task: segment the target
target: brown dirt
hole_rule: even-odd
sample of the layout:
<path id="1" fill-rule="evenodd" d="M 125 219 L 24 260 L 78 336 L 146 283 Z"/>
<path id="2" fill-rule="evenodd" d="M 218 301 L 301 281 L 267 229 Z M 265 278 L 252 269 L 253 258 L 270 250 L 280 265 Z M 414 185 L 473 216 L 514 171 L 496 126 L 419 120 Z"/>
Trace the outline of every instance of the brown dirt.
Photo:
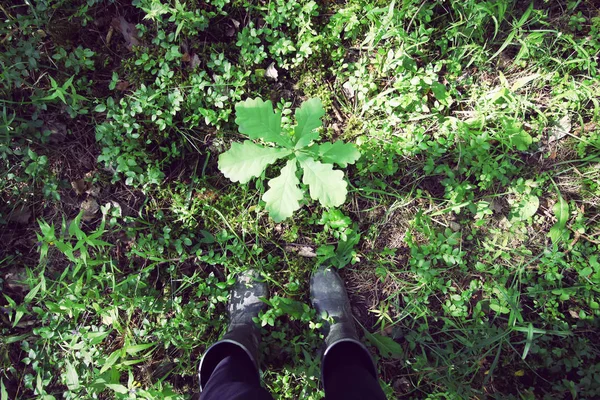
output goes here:
<path id="1" fill-rule="evenodd" d="M 375 248 L 380 250 L 384 248 L 395 249 L 400 249 L 399 253 L 408 249 L 404 240 L 407 232 L 410 227 L 410 223 L 414 217 L 414 210 L 403 208 L 392 213 L 387 219 L 386 223 L 383 225 L 379 235 L 375 242 Z"/>
<path id="2" fill-rule="evenodd" d="M 422 179 L 419 183 L 419 187 L 424 190 L 428 192 L 431 196 L 437 199 L 442 199 L 445 193 L 445 188 L 441 182 L 441 177 L 435 176 L 429 176 Z"/>

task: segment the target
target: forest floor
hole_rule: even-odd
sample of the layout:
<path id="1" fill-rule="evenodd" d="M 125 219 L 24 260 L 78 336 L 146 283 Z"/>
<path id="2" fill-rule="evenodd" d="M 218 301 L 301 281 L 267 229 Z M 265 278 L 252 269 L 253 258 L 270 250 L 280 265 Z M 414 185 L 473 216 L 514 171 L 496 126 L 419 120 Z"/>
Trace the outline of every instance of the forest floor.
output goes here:
<path id="1" fill-rule="evenodd" d="M 198 392 L 197 369 L 201 354 L 226 331 L 228 291 L 240 270 L 258 269 L 269 285 L 268 310 L 260 315 L 263 382 L 277 399 L 321 399 L 320 352 L 323 341 L 308 295 L 309 274 L 319 265 L 335 265 L 346 283 L 361 336 L 377 361 L 382 385 L 389 398 L 600 398 L 600 127 L 600 10 L 593 0 L 475 1 L 163 0 L 7 1 L 0 8 L 0 399 L 187 398 Z M 325 110 L 307 148 L 315 153 L 327 142 L 354 146 L 361 158 L 343 161 L 328 176 L 317 195 L 308 176 L 275 160 L 256 172 L 248 150 L 233 161 L 246 165 L 244 183 L 230 181 L 219 156 L 239 142 L 277 152 L 263 136 L 250 136 L 241 125 L 241 102 L 257 97 L 281 114 L 281 142 L 294 139 L 302 103 L 317 98 Z M 287 175 L 299 200 L 288 197 L 278 206 L 295 210 L 289 218 L 278 218 L 264 197 L 280 172 Z"/>

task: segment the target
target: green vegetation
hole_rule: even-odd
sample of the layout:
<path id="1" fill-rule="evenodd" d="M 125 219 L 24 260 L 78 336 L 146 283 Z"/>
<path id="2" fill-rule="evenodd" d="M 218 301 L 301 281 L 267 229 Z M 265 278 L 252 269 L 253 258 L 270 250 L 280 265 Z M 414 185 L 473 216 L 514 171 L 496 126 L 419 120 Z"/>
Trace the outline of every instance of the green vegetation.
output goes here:
<path id="1" fill-rule="evenodd" d="M 259 99 L 249 99 L 236 106 L 236 122 L 239 126 L 239 131 L 247 135 L 252 139 L 262 139 L 282 147 L 265 147 L 246 140 L 242 144 L 234 143 L 230 149 L 219 156 L 219 168 L 223 174 L 234 182 L 247 183 L 252 178 L 262 175 L 267 166 L 282 158 L 290 156 L 286 166 L 282 168 L 280 176 L 269 182 L 270 189 L 264 193 L 265 208 L 276 223 L 291 216 L 300 206 L 299 201 L 303 200 L 304 194 L 298 186 L 300 182 L 296 175 L 298 163 L 303 170 L 303 182 L 310 190 L 310 195 L 324 207 L 339 207 L 344 203 L 347 193 L 347 184 L 344 180 L 341 171 L 334 170 L 331 164 L 335 163 L 342 167 L 352 164 L 361 156 L 354 145 L 338 141 L 314 146 L 312 141 L 320 139 L 317 130 L 321 125 L 321 117 L 326 113 L 319 98 L 305 101 L 296 112 L 297 123 L 291 135 L 281 132 L 281 113 L 274 113 L 270 101 L 264 102 Z M 322 158 L 323 163 L 313 158 Z"/>
<path id="2" fill-rule="evenodd" d="M 33 2 L 4 1 L 0 14 L 0 399 L 188 398 L 197 390 L 196 369 L 202 352 L 225 332 L 227 295 L 237 273 L 251 266 L 260 270 L 270 285 L 269 309 L 259 318 L 263 328 L 264 382 L 277 399 L 322 399 L 318 381 L 322 338 L 308 300 L 308 277 L 317 263 L 335 264 L 347 283 L 356 318 L 378 363 L 383 386 L 391 398 L 598 398 L 600 394 L 600 248 L 600 78 L 600 10 L 593 0 L 479 1 L 357 1 L 135 0 L 129 3 L 118 0 L 41 0 Z M 251 167 L 236 164 L 266 150 L 269 160 Z M 253 123 L 262 114 L 272 130 L 260 131 Z"/>

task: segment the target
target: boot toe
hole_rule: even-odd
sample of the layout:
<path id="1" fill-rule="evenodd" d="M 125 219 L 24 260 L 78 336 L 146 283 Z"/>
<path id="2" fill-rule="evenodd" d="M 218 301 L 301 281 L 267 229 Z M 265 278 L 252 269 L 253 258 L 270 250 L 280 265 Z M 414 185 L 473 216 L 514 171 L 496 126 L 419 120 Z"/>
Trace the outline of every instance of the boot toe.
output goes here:
<path id="1" fill-rule="evenodd" d="M 258 316 L 259 312 L 265 309 L 267 305 L 260 299 L 268 296 L 268 291 L 266 283 L 262 281 L 259 273 L 254 270 L 247 270 L 238 275 L 236 283 L 233 288 L 229 304 L 229 308 L 230 322 L 236 324 L 244 323 L 251 324 L 253 318 Z"/>
<path id="2" fill-rule="evenodd" d="M 336 317 L 345 312 L 349 307 L 349 302 L 346 290 L 342 280 L 335 270 L 330 267 L 325 268 L 321 267 L 311 276 L 310 289 L 311 300 L 316 311 L 320 314 L 326 313 L 329 316 Z"/>

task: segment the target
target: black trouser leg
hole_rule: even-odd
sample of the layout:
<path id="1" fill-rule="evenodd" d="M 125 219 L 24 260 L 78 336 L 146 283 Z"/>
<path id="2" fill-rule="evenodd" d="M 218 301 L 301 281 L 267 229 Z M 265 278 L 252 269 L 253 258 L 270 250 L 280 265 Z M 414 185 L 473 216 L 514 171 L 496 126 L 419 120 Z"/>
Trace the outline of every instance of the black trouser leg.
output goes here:
<path id="1" fill-rule="evenodd" d="M 255 367 L 248 355 L 239 349 L 233 349 L 230 355 L 225 356 L 219 363 L 211 375 L 205 387 L 200 396 L 200 400 L 274 400 L 268 391 L 261 386 L 259 377 Z"/>
<path id="2" fill-rule="evenodd" d="M 380 386 L 377 378 L 372 375 L 361 360 L 360 353 L 361 349 L 351 343 L 344 343 L 332 348 L 330 352 L 327 356 L 327 370 L 323 370 L 324 378 L 327 382 L 325 394 L 327 400 L 386 400 L 386 396 Z"/>

